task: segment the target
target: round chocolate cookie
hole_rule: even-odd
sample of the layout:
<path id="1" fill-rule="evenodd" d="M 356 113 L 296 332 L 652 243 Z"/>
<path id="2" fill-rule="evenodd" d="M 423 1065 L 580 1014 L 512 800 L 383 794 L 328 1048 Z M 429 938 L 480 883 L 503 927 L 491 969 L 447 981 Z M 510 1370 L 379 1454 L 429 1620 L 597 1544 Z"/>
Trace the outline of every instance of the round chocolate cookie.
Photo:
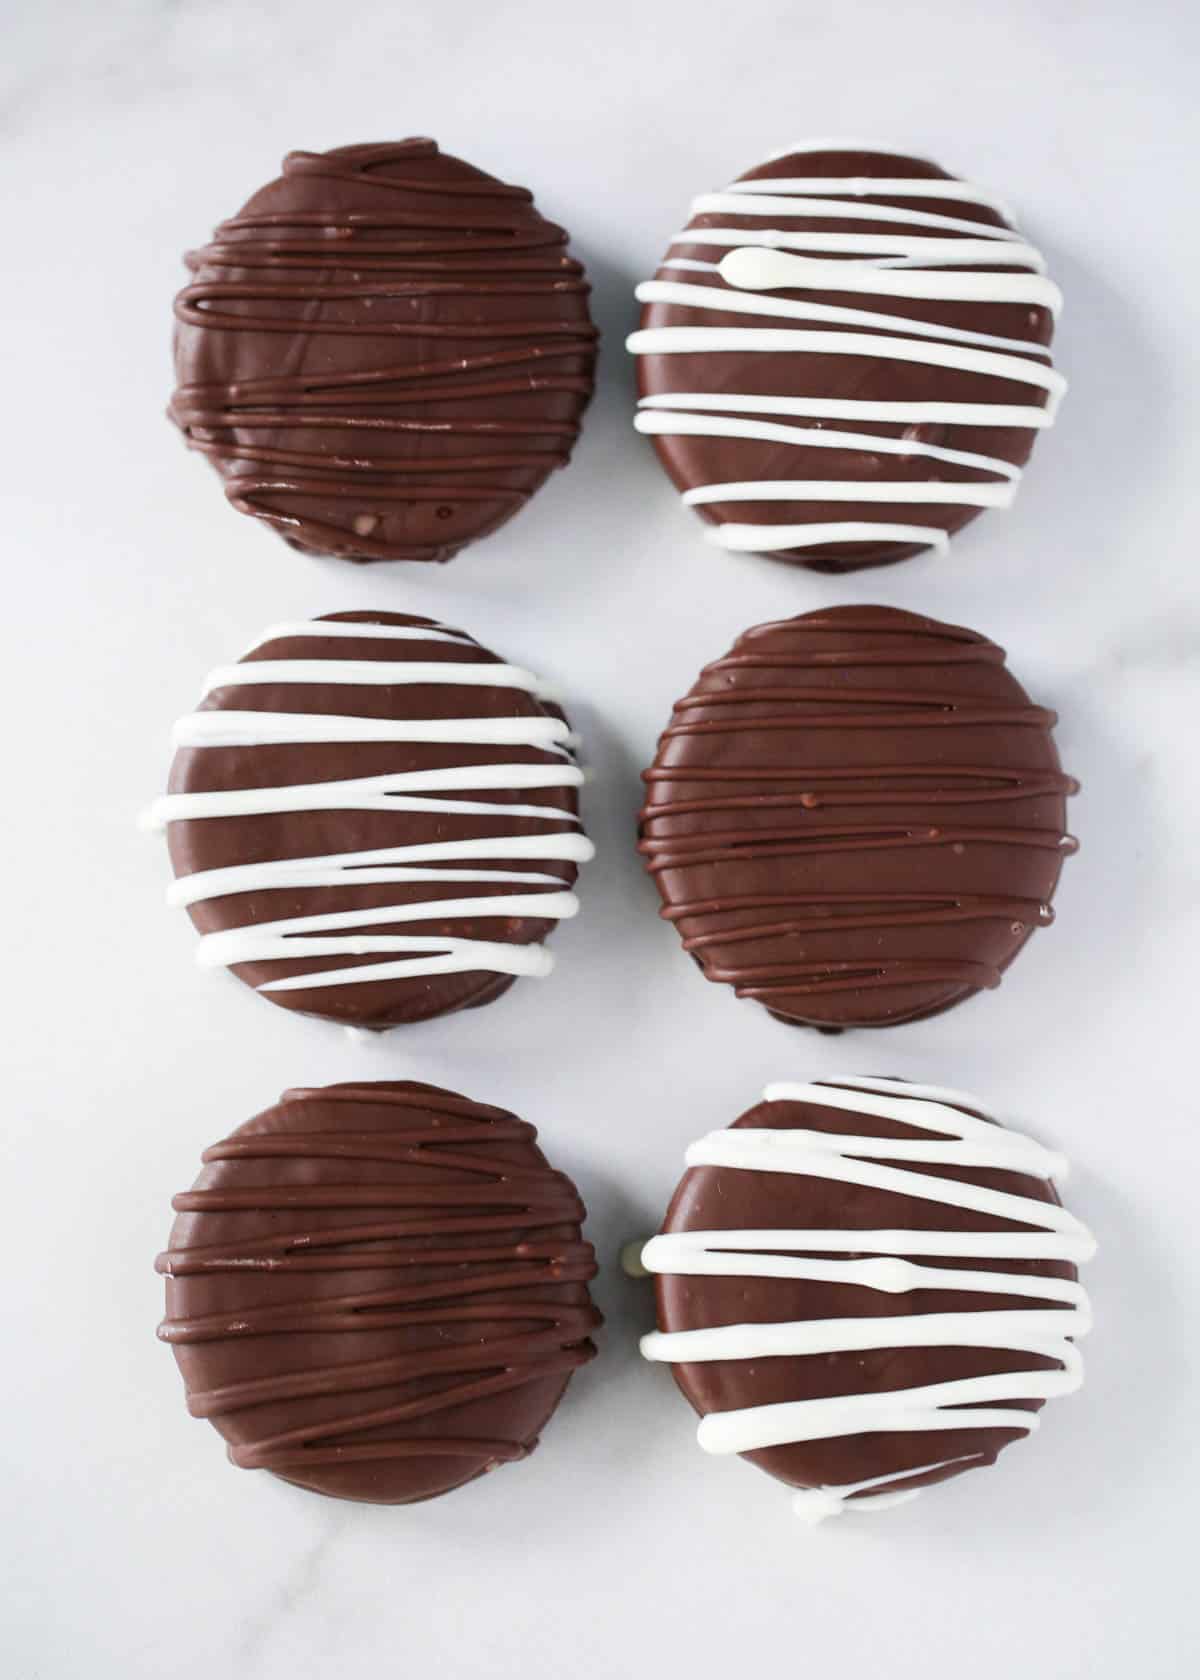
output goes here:
<path id="1" fill-rule="evenodd" d="M 705 668 L 660 738 L 641 818 L 641 851 L 686 949 L 707 975 L 762 1003 L 781 1019 L 828 1029 L 899 1024 L 933 1015 L 994 985 L 1033 931 L 1053 920 L 1049 902 L 1073 839 L 1064 833 L 1065 797 L 1078 786 L 1061 772 L 1051 733 L 1056 715 L 1035 705 L 1005 667 L 1003 649 L 969 630 L 886 607 L 843 607 L 753 628 L 740 637 L 728 655 Z"/>
<path id="2" fill-rule="evenodd" d="M 601 1321 L 586 1287 L 596 1271 L 592 1247 L 580 1235 L 585 1209 L 571 1180 L 551 1169 L 536 1143 L 537 1129 L 504 1111 L 428 1085 L 400 1081 L 296 1090 L 203 1154 L 204 1167 L 193 1188 L 172 1201 L 178 1217 L 156 1268 L 166 1276 L 166 1314 L 158 1335 L 174 1349 L 193 1415 L 213 1421 L 239 1467 L 266 1469 L 297 1485 L 342 1498 L 398 1505 L 439 1495 L 531 1452 L 575 1369 L 596 1354 L 588 1335 Z"/>
<path id="3" fill-rule="evenodd" d="M 543 976 L 554 966 L 542 943 L 555 921 L 576 914 L 576 867 L 594 851 L 579 827 L 577 790 L 582 779 L 567 722 L 530 672 L 502 663 L 465 633 L 417 617 L 363 611 L 271 628 L 237 664 L 210 673 L 200 709 L 177 724 L 169 793 L 147 813 L 147 826 L 167 828 L 175 880 L 167 902 L 186 907 L 201 935 L 197 958 L 204 966 L 227 966 L 272 1003 L 354 1026 L 380 1029 L 490 1002 L 522 975 Z"/>
<path id="4" fill-rule="evenodd" d="M 672 241 L 654 280 L 637 288 L 643 317 L 628 346 L 639 358 L 639 430 L 653 437 L 659 457 L 686 504 L 698 508 L 716 544 L 834 572 L 900 560 L 946 541 L 983 508 L 1010 505 L 1037 431 L 1051 424 L 1066 383 L 1051 367 L 1048 348 L 1061 298 L 1038 253 L 1010 226 L 1000 200 L 925 161 L 852 142 L 823 141 L 777 153 L 720 192 L 695 199 L 691 221 Z"/>
<path id="5" fill-rule="evenodd" d="M 530 194 L 443 153 L 427 138 L 285 156 L 281 174 L 217 229 L 212 243 L 186 258 L 193 278 L 175 300 L 177 389 L 169 411 L 189 442 L 214 463 L 234 507 L 273 526 L 297 549 L 355 560 L 448 561 L 466 544 L 497 529 L 539 488 L 551 470 L 567 463 L 593 384 L 596 332 L 590 321 L 583 268 L 567 255 L 567 233 L 537 213 Z"/>
<path id="6" fill-rule="evenodd" d="M 659 1329 L 641 1343 L 646 1358 L 671 1362 L 679 1387 L 700 1415 L 699 1442 L 709 1453 L 737 1453 L 796 1489 L 797 1514 L 814 1521 L 852 1506 L 872 1509 L 909 1499 L 922 1487 L 994 1461 L 1003 1447 L 1035 1430 L 1043 1401 L 1079 1387 L 1083 1365 L 1073 1341 L 1090 1327 L 1090 1309 L 1075 1270 L 1096 1248 L 1086 1228 L 1062 1208 L 1050 1179 L 1066 1172 L 1062 1158 L 985 1118 L 973 1098 L 941 1088 L 866 1078 L 768 1087 L 762 1104 L 693 1145 L 660 1233 L 641 1250 L 642 1267 L 655 1274 Z"/>

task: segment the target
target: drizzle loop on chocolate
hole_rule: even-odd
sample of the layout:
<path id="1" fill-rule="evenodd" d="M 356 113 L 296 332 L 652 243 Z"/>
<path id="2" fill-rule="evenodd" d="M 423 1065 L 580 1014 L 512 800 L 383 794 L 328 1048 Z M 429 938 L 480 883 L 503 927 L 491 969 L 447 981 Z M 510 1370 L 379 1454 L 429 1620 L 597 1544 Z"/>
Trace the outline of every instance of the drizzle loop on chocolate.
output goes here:
<path id="1" fill-rule="evenodd" d="M 644 323 L 627 344 L 644 361 L 637 430 L 676 443 L 664 457 L 689 506 L 705 507 L 714 523 L 705 535 L 721 547 L 845 564 L 900 557 L 926 546 L 945 550 L 949 532 L 978 508 L 1010 506 L 1033 432 L 1051 424 L 1066 383 L 1048 364 L 1048 329 L 1062 302 L 1038 252 L 1003 222 L 1004 208 L 990 193 L 944 177 L 912 159 L 826 142 L 777 155 L 745 179 L 693 201 L 693 221 L 675 238 L 656 278 L 637 287 Z M 697 475 L 722 457 L 712 445 L 692 455 L 679 439 L 724 439 L 724 459 L 767 466 L 761 477 L 705 482 Z M 945 508 L 949 518 L 916 524 L 903 517 L 907 508 Z M 787 162 L 808 157 L 813 174 L 786 173 Z M 841 175 L 845 163 L 857 163 L 861 174 Z"/>
<path id="2" fill-rule="evenodd" d="M 1033 928 L 1053 920 L 1048 901 L 1064 856 L 1076 843 L 1062 832 L 1063 798 L 1078 785 L 1060 772 L 1051 737 L 1055 714 L 1033 704 L 1004 669 L 1004 650 L 970 631 L 890 609 L 866 607 L 819 612 L 751 629 L 677 703 L 646 780 L 640 849 L 664 899 L 663 911 L 707 976 L 793 1020 L 821 1025 L 879 1024 L 915 1018 L 1000 982 L 1002 971 Z"/>
<path id="3" fill-rule="evenodd" d="M 567 234 L 535 211 L 531 195 L 442 154 L 430 139 L 288 154 L 281 178 L 217 230 L 212 244 L 186 257 L 195 279 L 177 297 L 179 384 L 169 411 L 189 442 L 219 468 L 233 506 L 276 527 L 298 546 L 358 559 L 448 559 L 464 542 L 493 529 L 527 500 L 551 469 L 566 465 L 591 388 L 596 333 L 588 318 L 584 270 L 566 255 Z"/>
<path id="4" fill-rule="evenodd" d="M 601 1320 L 582 1287 L 596 1272 L 592 1247 L 578 1235 L 583 1206 L 570 1179 L 550 1169 L 534 1146 L 536 1129 L 511 1115 L 428 1086 L 366 1085 L 286 1092 L 277 1109 L 205 1152 L 202 1185 L 172 1200 L 180 1221 L 156 1268 L 168 1278 L 168 1312 L 158 1336 L 178 1350 L 197 1350 L 186 1370 L 189 1411 L 229 1432 L 231 1460 L 243 1468 L 266 1468 L 325 1491 L 370 1498 L 372 1493 L 322 1484 L 321 1472 L 400 1461 L 461 1460 L 445 1474 L 451 1484 L 530 1453 L 537 1439 L 469 1435 L 430 1426 L 428 1420 L 568 1375 L 595 1355 L 589 1333 Z M 248 1374 L 215 1387 L 197 1386 L 209 1359 L 231 1360 Z M 358 1359 L 354 1342 L 382 1340 L 395 1343 L 394 1352 Z M 221 1291 L 221 1310 L 192 1312 L 188 1306 Z M 383 1476 L 377 1497 L 401 1497 Z M 376 1124 L 359 1129 L 355 1122 L 368 1112 Z M 281 1407 L 296 1421 L 278 1428 Z"/>
<path id="5" fill-rule="evenodd" d="M 791 1175 L 927 1201 L 1019 1229 L 862 1229 L 681 1230 L 653 1237 L 640 1256 L 646 1271 L 693 1277 L 784 1279 L 914 1297 L 909 1314 L 727 1324 L 701 1329 L 649 1333 L 640 1343 L 645 1358 L 670 1362 L 822 1357 L 882 1349 L 958 1347 L 1032 1355 L 1054 1367 L 1038 1366 L 911 1387 L 850 1391 L 836 1396 L 709 1412 L 699 1425 L 698 1442 L 708 1453 L 727 1454 L 859 1434 L 976 1430 L 1034 1431 L 1038 1415 L 1010 1404 L 1073 1393 L 1082 1383 L 1082 1360 L 1072 1341 L 1092 1326 L 1088 1297 L 1073 1278 L 1023 1277 L 986 1261 L 1084 1262 L 1096 1247 L 1085 1227 L 1055 1201 L 1037 1200 L 980 1183 L 975 1174 L 997 1172 L 1063 1178 L 1067 1163 L 1030 1140 L 964 1111 L 975 1099 L 938 1088 L 865 1078 L 848 1081 L 772 1085 L 763 1094 L 766 1104 L 802 1102 L 900 1123 L 901 1138 L 841 1134 L 822 1129 L 729 1128 L 710 1134 L 687 1149 L 687 1166 Z M 920 1488 L 882 1495 L 878 1490 L 972 1460 L 943 1460 L 842 1486 L 800 1491 L 793 1500 L 797 1514 L 814 1521 L 840 1511 L 848 1499 L 869 1495 L 872 1506 L 912 1499 Z M 983 1298 L 966 1310 L 930 1311 L 920 1301 L 928 1290 Z M 991 1308 L 986 1297 L 1025 1297 L 1036 1306 Z M 935 1176 L 929 1168 L 947 1168 L 954 1176 Z"/>
<path id="6" fill-rule="evenodd" d="M 301 966 L 257 983 L 264 993 L 303 992 L 441 975 L 545 976 L 554 959 L 522 929 L 528 919 L 551 922 L 576 915 L 579 902 L 558 874 L 503 866 L 528 862 L 575 866 L 594 854 L 572 807 L 519 800 L 447 797 L 457 792 L 568 789 L 570 805 L 583 776 L 573 757 L 574 738 L 558 710 L 528 705 L 510 715 L 435 716 L 427 703 L 403 704 L 405 692 L 508 690 L 540 700 L 544 691 L 532 673 L 494 661 L 465 633 L 414 621 L 390 623 L 322 620 L 278 626 L 261 637 L 243 662 L 215 670 L 205 682 L 205 696 L 269 687 L 275 695 L 387 690 L 389 716 L 362 716 L 322 710 L 235 710 L 218 702 L 179 721 L 173 736 L 179 749 L 236 754 L 239 781 L 260 774 L 250 785 L 172 794 L 156 801 L 144 819 L 146 826 L 329 813 L 385 813 L 396 816 L 400 835 L 408 822 L 424 818 L 438 837 L 423 842 L 278 856 L 182 873 L 168 890 L 168 903 L 187 907 L 230 899 L 256 910 L 267 894 L 288 905 L 300 891 L 388 886 L 402 889 L 382 902 L 263 919 L 261 911 L 201 937 L 196 958 L 204 967 L 280 961 Z M 461 757 L 448 765 L 335 780 L 283 781 L 270 750 L 342 745 L 348 754 L 370 746 L 393 746 L 406 763 L 430 747 Z M 520 936 L 500 940 L 453 933 L 453 926 L 480 921 L 514 927 Z M 396 644 L 398 659 L 338 657 L 343 643 L 377 650 L 381 641 Z M 296 641 L 322 650 L 318 658 L 252 658 L 257 648 L 286 651 Z M 474 762 L 484 752 L 503 748 L 532 749 L 533 762 Z M 403 657 L 417 644 L 461 647 L 465 659 Z M 249 858 L 262 851 L 261 844 L 247 831 L 242 848 Z M 462 896 L 440 897 L 448 882 L 470 884 Z M 405 924 L 422 924 L 423 932 L 396 931 Z M 336 959 L 331 969 L 310 959 Z"/>

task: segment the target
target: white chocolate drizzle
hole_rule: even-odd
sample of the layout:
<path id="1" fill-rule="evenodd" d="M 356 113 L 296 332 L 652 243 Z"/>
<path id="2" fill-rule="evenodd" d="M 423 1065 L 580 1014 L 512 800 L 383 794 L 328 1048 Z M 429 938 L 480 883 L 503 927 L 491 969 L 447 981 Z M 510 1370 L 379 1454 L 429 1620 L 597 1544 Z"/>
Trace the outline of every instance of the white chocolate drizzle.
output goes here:
<path id="1" fill-rule="evenodd" d="M 818 1129 L 731 1128 L 710 1134 L 688 1148 L 687 1165 L 800 1175 L 920 1199 L 1030 1228 L 1022 1231 L 813 1229 L 684 1231 L 655 1236 L 640 1251 L 644 1271 L 689 1276 L 772 1278 L 850 1285 L 891 1295 L 926 1289 L 1029 1299 L 1029 1307 L 889 1316 L 733 1324 L 689 1331 L 653 1332 L 641 1339 L 642 1354 L 654 1361 L 753 1360 L 922 1347 L 987 1348 L 1053 1359 L 1059 1367 L 980 1376 L 892 1391 L 856 1393 L 709 1413 L 698 1426 L 698 1442 L 709 1453 L 726 1454 L 873 1432 L 931 1432 L 960 1429 L 1036 1430 L 1038 1414 L 1012 1405 L 1015 1400 L 1044 1400 L 1079 1388 L 1083 1363 L 1073 1341 L 1091 1327 L 1089 1299 L 1078 1282 L 983 1268 L 984 1260 L 1084 1262 L 1095 1252 L 1095 1242 L 1081 1222 L 1057 1204 L 911 1168 L 937 1166 L 1063 1178 L 1065 1161 L 1024 1136 L 962 1111 L 980 1105 L 961 1092 L 866 1077 L 843 1082 L 769 1085 L 765 1102 L 805 1102 L 900 1123 L 913 1129 L 913 1137 L 850 1136 Z M 800 1490 L 794 1501 L 797 1514 L 813 1522 L 860 1502 L 876 1507 L 916 1496 L 911 1487 L 879 1492 L 961 1461 L 942 1460 L 848 1485 Z"/>
<path id="2" fill-rule="evenodd" d="M 414 922 L 533 918 L 557 921 L 575 916 L 579 901 L 556 874 L 495 866 L 525 860 L 582 863 L 595 854 L 572 812 L 551 805 L 443 797 L 464 791 L 578 788 L 585 777 L 573 757 L 574 737 L 565 722 L 555 716 L 385 719 L 302 712 L 201 710 L 178 721 L 172 734 L 177 748 L 251 748 L 283 744 L 423 743 L 530 748 L 552 756 L 549 763 L 469 764 L 329 781 L 167 795 L 155 801 L 140 821 L 147 829 L 164 829 L 172 822 L 325 811 L 404 812 L 437 817 L 517 818 L 555 824 L 558 833 L 457 838 L 328 855 L 273 859 L 181 875 L 167 891 L 168 904 L 179 907 L 237 894 L 298 891 L 319 887 L 428 884 L 435 892 L 418 902 L 286 917 L 203 935 L 197 949 L 197 962 L 206 967 L 293 959 L 361 957 L 360 964 L 276 978 L 257 989 L 275 992 L 473 971 L 532 976 L 549 974 L 554 960 L 541 945 L 430 934 L 372 934 L 371 928 Z M 257 685 L 442 685 L 513 688 L 544 699 L 548 692 L 530 672 L 501 663 L 284 658 L 220 666 L 207 677 L 203 693 Z M 478 645 L 462 631 L 433 627 L 318 620 L 274 626 L 246 651 L 284 640 L 395 640 Z M 448 899 L 435 896 L 446 884 L 462 882 L 484 889 Z"/>
<path id="3" fill-rule="evenodd" d="M 217 668 L 204 679 L 204 697 L 222 688 L 264 685 L 344 684 L 358 686 L 404 686 L 451 683 L 463 686 L 516 688 L 535 695 L 542 693 L 537 677 L 519 668 L 501 664 L 433 662 L 344 661 L 320 660 L 249 661 Z"/>
<path id="4" fill-rule="evenodd" d="M 304 639 L 335 640 L 342 638 L 357 640 L 419 641 L 455 644 L 468 647 L 476 645 L 468 633 L 442 625 L 417 625 L 403 626 L 347 620 L 312 620 L 277 624 L 266 629 L 245 648 L 243 657 L 261 647 L 278 640 Z M 319 622 L 319 631 L 313 627 Z"/>
<path id="5" fill-rule="evenodd" d="M 894 402 L 725 391 L 715 366 L 711 392 L 653 394 L 641 399 L 634 426 L 646 435 L 723 437 L 930 460 L 992 476 L 985 478 L 770 480 L 695 485 L 684 493 L 685 505 L 782 502 L 854 503 L 855 518 L 815 523 L 718 522 L 705 531 L 709 541 L 731 550 L 768 552 L 880 541 L 945 549 L 949 538 L 940 527 L 870 517 L 868 503 L 1007 508 L 1012 502 L 1021 471 L 999 456 L 939 447 L 907 435 L 827 430 L 827 419 L 890 427 L 969 426 L 1039 430 L 1052 424 L 1066 381 L 1048 365 L 1049 349 L 1037 342 L 808 297 L 770 297 L 769 292 L 860 294 L 866 299 L 1012 305 L 1058 313 L 1062 294 L 1044 275 L 1044 260 L 1015 230 L 921 208 L 921 200 L 977 205 L 1007 215 L 1001 199 L 956 179 L 795 176 L 736 181 L 723 191 L 694 199 L 692 213 L 753 218 L 767 225 L 687 228 L 677 235 L 660 268 L 705 279 L 653 279 L 637 287 L 637 299 L 687 311 L 742 315 L 803 326 L 658 326 L 634 332 L 626 343 L 634 355 L 824 355 L 916 363 L 1034 388 L 1039 401 L 965 402 Z M 795 227 L 799 219 L 870 222 L 870 230 L 832 233 Z M 707 245 L 717 250 L 713 263 L 676 253 Z M 790 416 L 810 423 L 788 426 L 741 416 Z M 813 143 L 796 151 L 847 150 Z M 911 200 L 905 205 L 876 203 L 879 198 Z"/>

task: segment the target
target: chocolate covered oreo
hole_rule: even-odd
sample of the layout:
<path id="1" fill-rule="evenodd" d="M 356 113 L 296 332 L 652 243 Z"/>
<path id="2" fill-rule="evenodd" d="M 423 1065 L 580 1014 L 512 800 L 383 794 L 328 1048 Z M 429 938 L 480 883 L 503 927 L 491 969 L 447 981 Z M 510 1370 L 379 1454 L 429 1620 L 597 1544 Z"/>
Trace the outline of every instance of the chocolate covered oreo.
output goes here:
<path id="1" fill-rule="evenodd" d="M 176 878 L 168 902 L 185 907 L 202 936 L 197 957 L 205 966 L 227 966 L 273 1004 L 377 1030 L 491 1002 L 520 976 L 543 977 L 554 965 L 542 942 L 558 920 L 575 915 L 577 866 L 593 854 L 578 818 L 579 769 L 564 714 L 531 672 L 502 662 L 462 631 L 404 614 L 357 612 L 270 628 L 238 662 L 211 672 L 199 710 L 177 723 L 169 793 L 148 811 L 148 825 L 166 829 Z"/>
<path id="2" fill-rule="evenodd" d="M 1066 384 L 1050 363 L 1049 346 L 1061 298 L 1039 254 L 1011 225 L 1001 200 L 921 159 L 854 142 L 823 141 L 785 149 L 720 191 L 695 199 L 691 220 L 672 241 L 654 279 L 640 286 L 641 328 L 628 342 L 638 359 L 640 402 L 635 424 L 650 437 L 671 480 L 707 523 L 709 539 L 728 550 L 758 552 L 821 570 L 845 571 L 938 549 L 982 508 L 1010 505 L 1037 433 L 1051 424 Z"/>
<path id="3" fill-rule="evenodd" d="M 734 1123 L 695 1142 L 659 1235 L 641 1249 L 641 1266 L 655 1274 L 658 1328 L 641 1343 L 646 1358 L 670 1363 L 679 1387 L 701 1417 L 698 1441 L 711 1454 L 739 1454 L 795 1489 L 796 1513 L 813 1521 L 848 1510 L 876 1510 L 911 1498 L 924 1487 L 995 1462 L 1000 1450 L 1037 1428 L 1043 1403 L 1079 1388 L 1083 1366 L 1075 1341 L 1091 1327 L 1090 1307 L 1076 1271 L 1096 1247 L 1087 1229 L 1060 1205 L 1052 1180 L 1066 1172 L 1062 1159 L 1021 1134 L 991 1122 L 973 1098 L 955 1091 L 883 1078 L 768 1086 L 764 1100 Z"/>
<path id="4" fill-rule="evenodd" d="M 888 607 L 842 607 L 755 627 L 706 670 L 675 708 L 646 777 L 640 849 L 663 899 L 662 910 L 703 972 L 789 1021 L 825 1028 L 892 1025 L 936 1014 L 995 985 L 1034 931 L 1052 921 L 1051 898 L 1073 840 L 1065 831 L 1065 799 L 1077 786 L 1061 769 L 1051 732 L 1056 715 L 1033 702 L 1005 666 L 1004 650 L 972 631 Z"/>
<path id="5" fill-rule="evenodd" d="M 596 340 L 583 267 L 567 254 L 567 234 L 536 211 L 530 194 L 443 152 L 429 138 L 287 154 L 281 174 L 218 228 L 211 243 L 187 257 L 192 279 L 176 299 L 176 389 L 169 411 L 191 446 L 211 460 L 234 507 L 276 529 L 294 548 L 354 560 L 444 561 L 508 520 L 570 455 L 592 387 Z"/>
<path id="6" fill-rule="evenodd" d="M 338 1498 L 391 1504 L 428 1499 L 529 1455 L 574 1372 L 596 1354 L 590 1335 L 600 1321 L 586 1288 L 596 1269 L 591 1245 L 580 1236 L 585 1211 L 571 1180 L 551 1168 L 536 1143 L 536 1129 L 513 1115 L 432 1086 L 404 1081 L 295 1090 L 205 1153 L 203 1170 L 190 1191 L 173 1198 L 177 1217 L 157 1269 L 166 1276 L 166 1313 L 158 1335 L 174 1349 L 193 1416 L 207 1418 L 226 1440 L 232 1462 Z"/>

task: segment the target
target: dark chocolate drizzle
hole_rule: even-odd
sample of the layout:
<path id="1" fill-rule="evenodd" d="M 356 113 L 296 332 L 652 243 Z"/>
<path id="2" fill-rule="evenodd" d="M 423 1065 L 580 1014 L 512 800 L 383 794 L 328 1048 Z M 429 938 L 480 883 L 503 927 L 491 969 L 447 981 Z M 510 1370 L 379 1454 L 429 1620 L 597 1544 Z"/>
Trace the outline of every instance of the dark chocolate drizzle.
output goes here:
<path id="1" fill-rule="evenodd" d="M 1060 771 L 1051 736 L 1056 714 L 1031 703 L 1003 665 L 1004 651 L 970 631 L 882 608 L 845 608 L 758 627 L 744 634 L 730 655 L 706 667 L 692 693 L 678 702 L 646 780 L 640 849 L 664 899 L 663 911 L 706 974 L 791 1020 L 821 1026 L 882 1025 L 935 1013 L 982 988 L 993 988 L 1031 930 L 1054 919 L 1048 902 L 1065 855 L 1076 847 L 1062 829 L 1063 801 L 1078 785 Z"/>
<path id="2" fill-rule="evenodd" d="M 535 1146 L 536 1128 L 510 1115 L 429 1086 L 379 1084 L 286 1092 L 277 1107 L 202 1155 L 206 1170 L 194 1189 L 173 1199 L 177 1227 L 156 1268 L 168 1278 L 168 1311 L 158 1335 L 178 1351 L 192 1415 L 209 1418 L 228 1437 L 231 1461 L 244 1468 L 264 1468 L 323 1491 L 393 1503 L 442 1491 L 497 1465 L 525 1457 L 572 1371 L 595 1356 L 589 1332 L 601 1322 L 585 1287 L 596 1271 L 592 1247 L 578 1232 L 585 1210 L 570 1179 L 550 1169 Z M 497 1429 L 464 1431 L 460 1421 L 491 1418 Z"/>
<path id="3" fill-rule="evenodd" d="M 465 542 L 493 530 L 524 503 L 551 470 L 567 463 L 591 389 L 596 333 L 589 320 L 584 269 L 566 254 L 567 233 L 538 214 L 526 189 L 508 186 L 440 153 L 431 140 L 288 154 L 281 177 L 217 230 L 212 243 L 185 258 L 194 278 L 177 297 L 179 383 L 169 411 L 189 442 L 218 467 L 233 506 L 277 527 L 296 546 L 355 559 L 449 559 Z"/>

